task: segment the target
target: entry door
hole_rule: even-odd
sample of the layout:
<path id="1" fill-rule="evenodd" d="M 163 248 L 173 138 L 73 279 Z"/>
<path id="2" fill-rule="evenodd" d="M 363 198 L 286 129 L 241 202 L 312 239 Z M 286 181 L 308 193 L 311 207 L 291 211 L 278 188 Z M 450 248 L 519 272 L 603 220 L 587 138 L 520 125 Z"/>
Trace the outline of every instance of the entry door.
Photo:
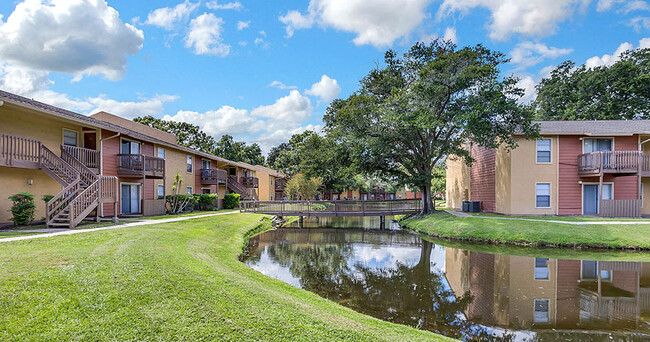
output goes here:
<path id="1" fill-rule="evenodd" d="M 84 148 L 90 149 L 92 150 L 96 150 L 96 132 L 92 131 L 94 132 L 84 132 L 83 136 L 84 140 Z"/>
<path id="2" fill-rule="evenodd" d="M 123 184 L 121 187 L 121 208 L 122 214 L 131 214 L 140 213 L 140 185 L 133 185 Z"/>
<path id="3" fill-rule="evenodd" d="M 599 184 L 583 184 L 583 214 L 588 215 L 597 215 L 599 212 Z M 603 184 L 603 199 L 607 200 L 612 198 L 612 184 Z"/>

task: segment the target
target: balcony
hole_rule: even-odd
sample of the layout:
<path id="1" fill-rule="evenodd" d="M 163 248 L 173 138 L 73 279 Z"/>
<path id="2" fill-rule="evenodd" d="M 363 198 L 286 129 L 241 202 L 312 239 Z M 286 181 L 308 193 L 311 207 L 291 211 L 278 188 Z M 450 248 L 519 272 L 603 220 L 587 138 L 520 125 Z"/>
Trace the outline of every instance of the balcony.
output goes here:
<path id="1" fill-rule="evenodd" d="M 165 159 L 137 154 L 117 154 L 118 166 L 118 175 L 121 177 L 142 178 L 146 177 L 151 178 L 163 178 L 165 171 Z"/>
<path id="2" fill-rule="evenodd" d="M 259 186 L 259 179 L 256 177 L 241 177 L 240 180 L 240 184 L 247 188 L 258 188 Z"/>
<path id="3" fill-rule="evenodd" d="M 587 177 L 600 176 L 601 174 L 630 175 L 639 174 L 642 176 L 650 176 L 650 155 L 643 154 L 642 151 L 602 151 L 578 155 L 578 175 L 581 177 Z"/>
<path id="4" fill-rule="evenodd" d="M 201 184 L 206 185 L 213 185 L 226 184 L 227 178 L 227 172 L 223 170 L 219 169 L 212 168 L 210 169 L 201 169 L 200 174 Z"/>
<path id="5" fill-rule="evenodd" d="M 284 191 L 286 187 L 286 180 L 284 179 L 276 179 L 275 182 L 275 192 L 284 192 Z"/>
<path id="6" fill-rule="evenodd" d="M 72 146 L 63 145 L 60 147 L 73 157 L 78 160 L 87 167 L 92 170 L 98 173 L 100 162 L 100 152 L 95 150 L 84 148 Z"/>

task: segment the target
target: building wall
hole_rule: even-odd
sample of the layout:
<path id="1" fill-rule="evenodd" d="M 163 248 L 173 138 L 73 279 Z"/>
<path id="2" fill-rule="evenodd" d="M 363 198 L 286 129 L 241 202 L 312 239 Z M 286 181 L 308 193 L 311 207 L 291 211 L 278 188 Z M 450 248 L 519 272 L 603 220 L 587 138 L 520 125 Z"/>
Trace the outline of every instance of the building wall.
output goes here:
<path id="1" fill-rule="evenodd" d="M 555 322 L 556 288 L 556 268 L 557 259 L 551 259 L 548 261 L 549 271 L 549 280 L 535 280 L 534 276 L 535 266 L 535 258 L 515 256 L 510 256 L 510 269 L 515 271 L 509 272 L 510 280 L 510 284 L 518 284 L 509 288 L 509 314 L 511 326 L 518 327 L 527 327 L 533 324 L 534 310 L 534 299 L 549 299 L 549 323 Z"/>
<path id="2" fill-rule="evenodd" d="M 448 157 L 446 160 L 447 173 L 446 171 L 446 192 L 447 208 L 460 209 L 463 200 L 469 200 L 470 192 L 470 168 L 466 165 L 464 161 L 456 157 Z M 398 198 L 403 198 L 407 195 L 404 193 L 403 197 L 401 193 L 403 189 L 399 189 L 397 194 Z M 468 198 L 464 198 L 467 194 Z"/>
<path id="3" fill-rule="evenodd" d="M 62 190 L 62 186 L 42 171 L 35 169 L 30 169 L 6 167 L 0 167 L 0 173 L 2 176 L 2 185 L 0 188 L 0 226 L 4 225 L 11 222 L 12 215 L 10 211 L 13 202 L 7 198 L 11 195 L 26 191 L 34 195 L 34 203 L 36 207 L 34 218 L 36 220 L 40 220 L 45 217 L 45 203 L 42 199 L 43 195 L 55 195 Z M 32 179 L 32 185 L 28 185 L 28 179 Z"/>
<path id="4" fill-rule="evenodd" d="M 582 187 L 579 183 L 581 180 L 578 175 L 577 164 L 577 156 L 582 153 L 582 142 L 579 136 L 559 136 L 559 156 L 558 205 L 558 215 L 582 215 Z"/>
<path id="5" fill-rule="evenodd" d="M 495 160 L 495 190 L 496 212 L 500 213 L 509 214 L 511 213 L 511 196 L 512 171 L 511 167 L 512 153 L 503 147 L 497 150 Z"/>
<path id="6" fill-rule="evenodd" d="M 496 179 L 495 171 L 496 159 L 496 150 L 482 147 L 476 145 L 472 145 L 471 150 L 472 155 L 475 160 L 470 170 L 470 188 L 471 190 L 470 197 L 472 201 L 481 201 L 481 210 L 485 212 L 496 212 L 496 195 L 495 191 Z"/>
<path id="7" fill-rule="evenodd" d="M 551 139 L 551 163 L 547 164 L 541 163 L 537 163 L 537 144 L 536 140 L 529 140 L 522 138 L 517 139 L 518 147 L 511 151 L 511 164 L 498 164 L 497 173 L 507 179 L 508 173 L 504 169 L 509 168 L 511 184 L 510 188 L 506 190 L 497 187 L 498 194 L 509 192 L 509 196 L 505 195 L 510 201 L 510 211 L 502 211 L 500 207 L 497 208 L 499 212 L 515 215 L 557 215 L 558 191 L 557 177 L 558 171 L 558 136 L 544 136 L 540 138 L 546 138 Z M 536 183 L 550 183 L 551 187 L 551 204 L 550 208 L 536 208 Z M 507 183 L 507 181 L 501 181 L 501 183 Z M 507 203 L 507 199 L 503 201 Z"/>
<path id="8" fill-rule="evenodd" d="M 200 183 L 197 183 L 196 179 L 197 163 L 195 157 L 194 160 L 193 168 L 191 173 L 187 172 L 187 164 L 186 159 L 188 154 L 186 152 L 174 149 L 168 148 L 167 147 L 165 159 L 166 171 L 165 188 L 166 194 L 172 194 L 172 189 L 177 172 L 182 178 L 182 182 L 181 189 L 177 189 L 177 194 L 186 194 L 186 187 L 191 186 L 193 193 L 200 193 Z M 201 165 L 199 163 L 198 168 L 200 169 Z"/>
<path id="9" fill-rule="evenodd" d="M 273 185 L 272 181 L 272 177 L 267 173 L 263 172 L 257 172 L 257 176 L 259 181 L 258 195 L 259 201 L 269 201 L 273 199 L 271 197 L 275 190 L 271 188 L 275 185 Z"/>

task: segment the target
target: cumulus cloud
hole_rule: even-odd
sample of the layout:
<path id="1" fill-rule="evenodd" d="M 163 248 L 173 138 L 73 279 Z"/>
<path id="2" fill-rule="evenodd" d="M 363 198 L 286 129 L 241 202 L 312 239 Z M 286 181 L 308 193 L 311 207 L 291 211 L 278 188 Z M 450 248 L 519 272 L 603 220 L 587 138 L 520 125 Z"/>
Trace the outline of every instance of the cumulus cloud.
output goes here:
<path id="1" fill-rule="evenodd" d="M 199 7 L 199 3 L 190 3 L 188 0 L 173 7 L 169 7 L 159 8 L 150 12 L 145 23 L 151 25 L 157 26 L 166 30 L 171 30 L 175 28 L 175 26 L 181 22 L 185 22 L 189 19 L 189 15 Z"/>
<path id="2" fill-rule="evenodd" d="M 522 69 L 536 65 L 547 59 L 554 59 L 571 53 L 574 49 L 564 48 L 549 47 L 544 44 L 527 41 L 517 44 L 515 47 L 510 53 L 512 63 L 516 64 L 518 69 Z"/>
<path id="3" fill-rule="evenodd" d="M 281 123 L 280 127 L 285 124 L 298 123 L 309 118 L 313 112 L 313 108 L 310 100 L 308 97 L 304 96 L 297 90 L 291 90 L 288 96 L 277 99 L 274 104 L 264 106 L 260 106 L 252 110 L 251 114 L 256 117 L 272 119 L 269 123 L 273 124 L 275 122 Z"/>
<path id="4" fill-rule="evenodd" d="M 244 109 L 239 109 L 229 106 L 223 106 L 216 110 L 212 110 L 201 113 L 193 111 L 180 111 L 173 115 L 165 115 L 162 120 L 170 120 L 180 122 L 187 122 L 198 126 L 207 133 L 215 137 L 219 137 L 225 134 L 236 135 L 246 133 L 259 133 L 264 127 L 264 122 L 251 116 L 249 111 Z"/>
<path id="5" fill-rule="evenodd" d="M 185 39 L 185 46 L 188 48 L 193 48 L 195 54 L 200 55 L 211 55 L 225 57 L 230 53 L 230 45 L 224 44 L 221 35 L 224 23 L 223 19 L 217 17 L 213 14 L 209 13 L 205 13 L 191 20 L 189 31 Z"/>
<path id="6" fill-rule="evenodd" d="M 514 34 L 520 34 L 526 36 L 545 36 L 553 34 L 557 28 L 558 24 L 571 17 L 575 12 L 588 4 L 590 0 L 534 0 L 522 1 L 500 0 L 444 0 L 438 11 L 438 19 L 456 12 L 464 14 L 477 7 L 484 8 L 491 12 L 491 19 L 487 26 L 489 30 L 489 36 L 496 40 L 506 40 Z"/>
<path id="7" fill-rule="evenodd" d="M 280 89 L 295 89 L 299 88 L 296 86 L 292 86 L 286 85 L 282 82 L 277 80 L 272 82 L 267 86 Z"/>
<path id="8" fill-rule="evenodd" d="M 320 98 L 324 102 L 328 103 L 335 99 L 339 95 L 341 88 L 338 83 L 336 79 L 332 79 L 326 75 L 322 75 L 321 80 L 318 82 L 313 84 L 311 88 L 305 91 L 306 94 L 316 96 Z"/>
<path id="9" fill-rule="evenodd" d="M 18 4 L 4 23 L 0 20 L 0 59 L 11 64 L 36 70 L 61 72 L 74 75 L 77 80 L 86 75 L 101 74 L 112 80 L 120 79 L 125 72 L 127 61 L 126 56 L 138 54 L 145 38 L 142 31 L 121 20 L 117 11 L 100 0 L 40 2 L 28 0 Z"/>
<path id="10" fill-rule="evenodd" d="M 537 82 L 531 75 L 527 75 L 520 77 L 520 78 L 516 85 L 518 88 L 522 88 L 524 90 L 524 94 L 519 100 L 520 103 L 525 104 L 529 103 L 535 100 L 536 96 L 536 86 Z"/>
<path id="11" fill-rule="evenodd" d="M 620 59 L 621 54 L 629 50 L 633 50 L 633 45 L 628 42 L 624 42 L 615 50 L 613 54 L 605 54 L 602 56 L 596 56 L 589 58 L 586 62 L 586 67 L 591 68 L 602 66 L 608 66 L 613 64 Z"/>
<path id="12" fill-rule="evenodd" d="M 339 30 L 356 34 L 353 42 L 357 45 L 372 45 L 379 48 L 390 46 L 394 41 L 411 33 L 426 18 L 426 8 L 432 0 L 377 0 L 373 1 L 361 0 L 311 0 L 306 14 L 293 10 L 278 18 L 285 26 L 287 37 L 291 37 L 295 30 L 310 28 L 317 23 L 324 27 L 329 27 Z"/>
<path id="13" fill-rule="evenodd" d="M 122 102 L 108 98 L 104 95 L 92 98 L 88 98 L 88 102 L 94 107 L 93 113 L 103 111 L 130 119 L 140 116 L 147 115 L 155 115 L 163 112 L 165 103 L 175 101 L 179 96 L 167 95 L 157 95 L 151 98 L 140 98 L 139 101 L 130 101 Z"/>
<path id="14" fill-rule="evenodd" d="M 218 1 L 210 1 L 206 3 L 206 7 L 210 9 L 217 10 L 239 10 L 243 9 L 243 5 L 238 1 L 225 3 L 223 4 L 219 4 Z"/>
<path id="15" fill-rule="evenodd" d="M 250 25 L 250 21 L 238 21 L 237 25 L 237 29 L 240 30 L 242 30 L 249 27 Z"/>
<path id="16" fill-rule="evenodd" d="M 456 44 L 458 43 L 458 39 L 456 31 L 457 30 L 453 27 L 447 27 L 443 36 L 443 39 L 446 41 L 450 41 Z"/>

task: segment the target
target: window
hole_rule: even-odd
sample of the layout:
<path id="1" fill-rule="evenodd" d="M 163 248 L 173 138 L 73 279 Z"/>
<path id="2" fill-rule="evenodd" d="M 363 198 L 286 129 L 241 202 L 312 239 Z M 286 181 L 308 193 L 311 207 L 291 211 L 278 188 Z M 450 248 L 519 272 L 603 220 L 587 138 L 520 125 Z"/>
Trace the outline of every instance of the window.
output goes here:
<path id="1" fill-rule="evenodd" d="M 193 194 L 193 190 L 191 186 L 187 186 L 186 189 L 186 191 L 188 195 L 192 195 Z"/>
<path id="2" fill-rule="evenodd" d="M 165 159 L 165 149 L 161 147 L 158 147 L 157 150 L 157 157 L 160 158 Z"/>
<path id="3" fill-rule="evenodd" d="M 600 276 L 602 280 L 606 281 L 610 281 L 611 279 L 611 271 L 609 270 L 601 270 L 600 272 Z"/>
<path id="4" fill-rule="evenodd" d="M 585 138 L 584 141 L 584 153 L 591 153 L 601 151 L 613 151 L 613 142 L 611 138 Z"/>
<path id="5" fill-rule="evenodd" d="M 157 185 L 157 198 L 160 199 L 164 199 L 164 185 Z"/>
<path id="6" fill-rule="evenodd" d="M 551 139 L 540 139 L 538 140 L 537 141 L 537 152 L 536 159 L 537 163 L 551 163 Z"/>
<path id="7" fill-rule="evenodd" d="M 138 142 L 126 140 L 122 140 L 121 143 L 121 154 L 140 154 L 140 145 Z"/>
<path id="8" fill-rule="evenodd" d="M 191 155 L 187 155 L 187 171 L 188 173 L 192 173 L 193 167 L 193 157 Z"/>
<path id="9" fill-rule="evenodd" d="M 581 274 L 581 279 L 586 280 L 593 280 L 597 279 L 598 263 L 597 261 L 584 260 L 582 261 Z"/>
<path id="10" fill-rule="evenodd" d="M 547 280 L 549 279 L 549 275 L 548 258 L 535 258 L 535 262 L 534 277 L 535 280 Z"/>
<path id="11" fill-rule="evenodd" d="M 211 189 L 209 188 L 202 188 L 202 194 L 211 194 Z"/>
<path id="12" fill-rule="evenodd" d="M 202 169 L 211 169 L 211 162 L 212 161 L 208 160 L 203 159 L 202 162 Z"/>
<path id="13" fill-rule="evenodd" d="M 534 302 L 534 323 L 548 323 L 549 321 L 549 300 L 547 299 L 539 300 L 541 299 L 535 299 Z"/>
<path id="14" fill-rule="evenodd" d="M 78 146 L 78 132 L 70 130 L 64 129 L 63 132 L 63 144 L 69 146 Z"/>
<path id="15" fill-rule="evenodd" d="M 549 208 L 550 206 L 550 183 L 537 183 L 536 186 L 536 207 L 539 208 Z"/>

